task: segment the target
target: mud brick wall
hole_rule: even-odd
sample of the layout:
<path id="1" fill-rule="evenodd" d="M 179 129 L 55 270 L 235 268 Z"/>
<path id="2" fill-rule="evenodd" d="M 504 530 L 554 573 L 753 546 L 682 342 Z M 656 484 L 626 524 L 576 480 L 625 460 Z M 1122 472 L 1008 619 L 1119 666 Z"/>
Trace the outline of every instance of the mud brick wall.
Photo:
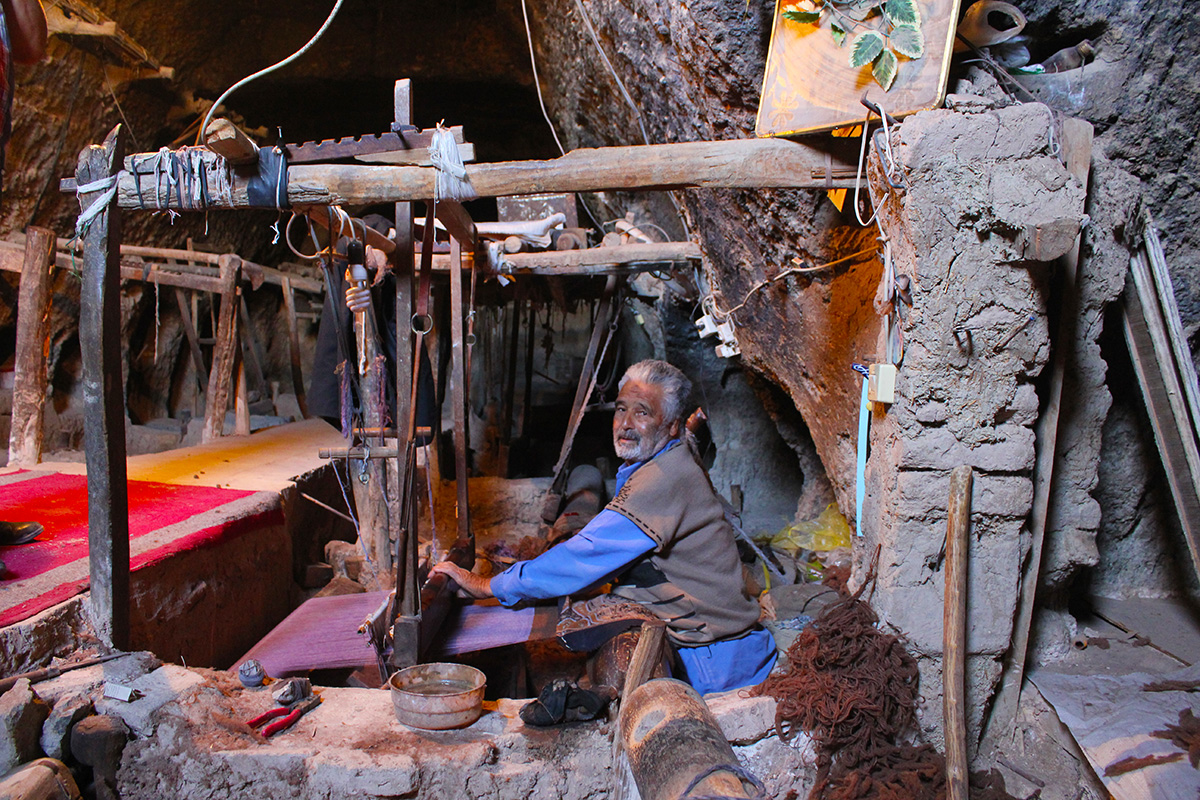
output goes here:
<path id="1" fill-rule="evenodd" d="M 923 697 L 921 727 L 932 740 L 941 742 L 943 555 L 950 470 L 964 464 L 974 467 L 968 585 L 968 691 L 971 735 L 976 738 L 1011 637 L 1021 565 L 1029 547 L 1027 520 L 1033 494 L 1034 430 L 1039 405 L 1036 382 L 1051 355 L 1047 308 L 1053 260 L 1069 249 L 1083 219 L 1084 189 L 1058 160 L 1056 121 L 1046 106 L 1031 104 L 998 109 L 963 98 L 962 111 L 940 110 L 916 114 L 892 132 L 892 147 L 908 188 L 888 194 L 879 211 L 882 231 L 891 242 L 896 272 L 911 278 L 913 303 L 901 326 L 904 346 L 895 404 L 873 415 L 863 523 L 864 539 L 856 575 L 860 580 L 877 546 L 880 554 L 874 603 L 884 624 L 901 632 L 920 663 Z M 872 177 L 875 196 L 881 199 L 885 187 L 876 165 Z"/>

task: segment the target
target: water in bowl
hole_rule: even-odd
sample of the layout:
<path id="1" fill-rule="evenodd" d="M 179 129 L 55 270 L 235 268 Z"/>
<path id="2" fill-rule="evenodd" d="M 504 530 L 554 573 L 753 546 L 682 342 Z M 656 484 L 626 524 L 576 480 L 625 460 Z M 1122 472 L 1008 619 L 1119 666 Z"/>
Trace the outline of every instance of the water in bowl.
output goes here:
<path id="1" fill-rule="evenodd" d="M 417 682 L 403 688 L 404 691 L 427 696 L 457 694 L 471 691 L 476 688 L 473 682 L 463 680 L 443 679 Z"/>

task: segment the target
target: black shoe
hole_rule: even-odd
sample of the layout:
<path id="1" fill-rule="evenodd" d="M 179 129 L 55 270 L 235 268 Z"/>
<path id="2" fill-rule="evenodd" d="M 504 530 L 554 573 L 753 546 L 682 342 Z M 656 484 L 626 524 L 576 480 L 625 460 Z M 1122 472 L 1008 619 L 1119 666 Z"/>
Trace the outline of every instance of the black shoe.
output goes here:
<path id="1" fill-rule="evenodd" d="M 24 544 L 32 541 L 43 532 L 44 528 L 40 523 L 30 521 L 22 522 L 8 522 L 0 521 L 0 546 L 8 546 Z"/>
<path id="2" fill-rule="evenodd" d="M 538 698 L 523 706 L 519 713 L 523 721 L 530 725 L 542 727 L 560 724 L 566 722 L 585 721 L 595 719 L 615 696 L 615 692 L 607 687 L 599 687 L 595 692 L 580 688 L 573 682 L 562 679 L 556 679 L 544 687 Z"/>

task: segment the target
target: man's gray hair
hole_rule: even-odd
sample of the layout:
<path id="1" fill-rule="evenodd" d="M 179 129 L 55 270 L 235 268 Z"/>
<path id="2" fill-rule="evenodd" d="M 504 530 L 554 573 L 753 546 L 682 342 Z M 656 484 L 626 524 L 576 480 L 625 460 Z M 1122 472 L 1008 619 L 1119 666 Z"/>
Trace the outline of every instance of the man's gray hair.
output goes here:
<path id="1" fill-rule="evenodd" d="M 643 360 L 629 367 L 619 382 L 618 388 L 623 387 L 630 379 L 660 386 L 664 393 L 664 416 L 667 423 L 682 419 L 686 404 L 692 389 L 692 383 L 681 370 L 662 360 Z"/>

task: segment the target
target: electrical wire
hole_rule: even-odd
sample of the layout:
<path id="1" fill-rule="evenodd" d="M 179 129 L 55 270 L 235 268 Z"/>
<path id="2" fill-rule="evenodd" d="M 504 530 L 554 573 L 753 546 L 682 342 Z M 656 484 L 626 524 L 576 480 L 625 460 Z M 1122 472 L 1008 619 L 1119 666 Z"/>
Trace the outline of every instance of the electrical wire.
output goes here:
<path id="1" fill-rule="evenodd" d="M 576 0 L 576 5 L 587 28 L 594 44 L 603 62 L 616 83 L 621 93 L 634 115 L 641 133 L 644 144 L 649 145 L 650 143 L 648 135 L 643 123 L 640 111 L 627 90 L 623 82 L 618 75 L 600 43 L 598 36 L 587 13 L 582 4 L 582 0 Z"/>
<path id="2" fill-rule="evenodd" d="M 721 312 L 716 303 L 715 297 L 711 294 L 701 302 L 721 320 L 731 320 L 734 314 L 745 306 L 753 295 L 762 289 L 785 278 L 793 275 L 819 272 L 841 263 L 854 259 L 864 254 L 876 252 L 876 247 L 870 247 L 829 262 L 813 266 L 799 266 L 787 268 L 776 275 L 759 281 L 750 288 L 739 303 L 725 312 Z"/>
<path id="3" fill-rule="evenodd" d="M 533 73 L 535 90 L 542 113 L 561 155 L 565 155 L 565 151 L 553 123 L 550 118 L 544 102 L 538 75 L 536 60 L 527 10 L 527 0 L 522 0 L 521 5 Z"/>
<path id="4" fill-rule="evenodd" d="M 321 27 L 305 45 L 288 57 L 272 65 L 242 79 L 225 91 L 210 107 L 198 132 L 196 141 L 198 145 L 203 143 L 203 138 L 215 111 L 233 92 L 258 78 L 268 74 L 293 62 L 305 53 L 322 37 L 333 21 L 345 0 L 336 0 L 333 8 Z"/>

